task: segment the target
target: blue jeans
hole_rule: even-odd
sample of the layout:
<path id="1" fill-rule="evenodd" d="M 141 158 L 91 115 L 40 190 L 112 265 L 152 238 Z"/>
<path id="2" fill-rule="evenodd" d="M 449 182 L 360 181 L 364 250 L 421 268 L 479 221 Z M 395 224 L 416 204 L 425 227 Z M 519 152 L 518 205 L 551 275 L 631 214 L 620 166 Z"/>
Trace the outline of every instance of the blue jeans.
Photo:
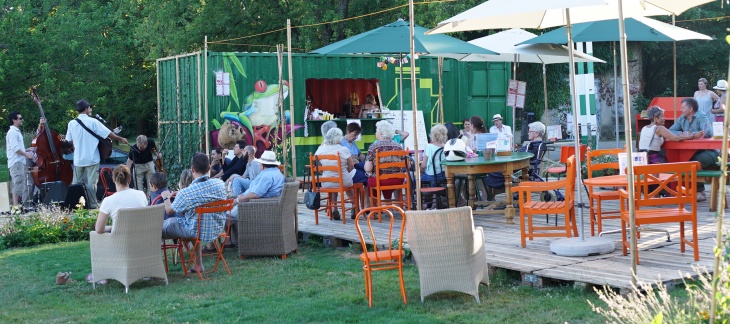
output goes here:
<path id="1" fill-rule="evenodd" d="M 444 182 L 445 180 L 445 174 L 442 172 L 435 175 L 430 175 L 426 173 L 422 173 L 421 176 L 421 181 L 429 184 L 429 186 L 433 187 L 437 186 L 437 182 Z"/>
<path id="2" fill-rule="evenodd" d="M 232 196 L 236 197 L 246 191 L 249 187 L 252 181 L 250 179 L 246 179 L 242 177 L 238 177 L 233 180 L 232 184 L 231 189 Z"/>

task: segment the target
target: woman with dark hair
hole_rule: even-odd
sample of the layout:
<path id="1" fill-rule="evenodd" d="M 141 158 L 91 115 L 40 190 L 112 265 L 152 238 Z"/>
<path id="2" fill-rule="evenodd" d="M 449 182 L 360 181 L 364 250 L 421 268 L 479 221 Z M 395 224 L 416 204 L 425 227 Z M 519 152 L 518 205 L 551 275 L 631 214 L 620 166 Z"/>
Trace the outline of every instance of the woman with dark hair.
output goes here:
<path id="1" fill-rule="evenodd" d="M 456 138 L 461 139 L 463 135 L 460 132 L 456 126 L 451 122 L 447 122 L 444 126 L 446 127 L 447 131 L 447 136 L 449 140 L 452 139 Z"/>
<path id="2" fill-rule="evenodd" d="M 119 165 L 113 170 L 112 177 L 117 190 L 114 195 L 106 197 L 102 202 L 99 208 L 99 215 L 95 227 L 97 233 L 111 232 L 114 226 L 106 226 L 109 217 L 114 221 L 118 215 L 120 209 L 127 208 L 131 208 L 144 207 L 148 205 L 147 197 L 144 192 L 129 188 L 129 184 L 131 180 L 131 173 L 129 168 L 124 165 Z"/>
<path id="3" fill-rule="evenodd" d="M 465 118 L 463 121 L 463 130 L 461 130 L 460 135 L 463 137 L 467 138 L 471 135 L 472 129 L 471 118 Z"/>
<path id="4" fill-rule="evenodd" d="M 484 124 L 484 122 L 482 118 L 478 116 L 473 116 L 470 118 L 471 124 L 471 131 L 472 129 L 471 135 L 488 133 L 487 132 L 487 130 Z M 470 144 L 471 139 L 470 137 L 466 137 L 465 142 L 467 147 L 470 147 L 471 142 Z"/>
<path id="5" fill-rule="evenodd" d="M 664 110 L 657 106 L 652 106 L 647 111 L 647 118 L 652 122 L 648 125 L 644 126 L 641 130 L 639 135 L 638 148 L 640 152 L 647 152 L 648 159 L 648 163 L 654 164 L 667 162 L 661 157 L 660 150 L 665 140 L 676 141 L 681 141 L 696 138 L 701 138 L 704 133 L 698 132 L 693 135 L 677 135 L 668 130 L 664 125 L 665 123 Z"/>

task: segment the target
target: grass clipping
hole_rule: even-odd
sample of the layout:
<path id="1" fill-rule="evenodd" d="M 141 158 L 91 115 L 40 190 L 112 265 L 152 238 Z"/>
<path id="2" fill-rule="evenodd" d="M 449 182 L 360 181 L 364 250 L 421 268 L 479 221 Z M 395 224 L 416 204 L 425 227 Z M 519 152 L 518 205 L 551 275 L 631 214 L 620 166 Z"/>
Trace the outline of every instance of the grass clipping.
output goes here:
<path id="1" fill-rule="evenodd" d="M 607 304 L 605 308 L 597 306 L 588 301 L 593 311 L 605 317 L 608 323 L 695 323 L 708 321 L 712 302 L 712 276 L 705 267 L 692 266 L 698 278 L 688 283 L 687 279 L 692 279 L 689 275 L 683 281 L 688 296 L 687 300 L 678 301 L 670 296 L 667 287 L 660 282 L 655 286 L 649 283 L 641 283 L 638 287 L 634 286 L 630 293 L 623 295 L 607 287 L 595 289 L 600 299 Z M 730 323 L 730 275 L 728 268 L 727 259 L 721 261 L 718 279 L 717 304 L 716 323 Z"/>

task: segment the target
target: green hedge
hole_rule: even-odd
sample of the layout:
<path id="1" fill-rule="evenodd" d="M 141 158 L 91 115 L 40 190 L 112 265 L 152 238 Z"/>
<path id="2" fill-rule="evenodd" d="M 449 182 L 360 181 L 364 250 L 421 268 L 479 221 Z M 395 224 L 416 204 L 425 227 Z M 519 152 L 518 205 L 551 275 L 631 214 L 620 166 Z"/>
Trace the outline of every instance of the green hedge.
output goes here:
<path id="1" fill-rule="evenodd" d="M 13 215 L 11 221 L 7 223 L 0 228 L 0 249 L 16 247 L 24 247 L 50 243 L 80 241 L 89 239 L 89 232 L 94 229 L 98 212 L 94 211 L 90 212 L 80 208 L 70 213 L 66 213 L 57 208 L 43 209 L 39 213 L 28 215 Z"/>

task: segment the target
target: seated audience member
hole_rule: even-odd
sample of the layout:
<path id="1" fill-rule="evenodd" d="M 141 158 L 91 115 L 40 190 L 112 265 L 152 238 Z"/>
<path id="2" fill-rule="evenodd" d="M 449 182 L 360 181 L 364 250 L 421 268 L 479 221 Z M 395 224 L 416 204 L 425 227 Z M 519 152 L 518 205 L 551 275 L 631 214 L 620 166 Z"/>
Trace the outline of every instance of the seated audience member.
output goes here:
<path id="1" fill-rule="evenodd" d="M 178 190 L 184 189 L 185 188 L 189 186 L 192 182 L 194 180 L 192 171 L 190 169 L 186 169 L 181 172 L 178 184 Z"/>
<path id="2" fill-rule="evenodd" d="M 226 181 L 230 178 L 235 177 L 242 175 L 245 171 L 246 166 L 248 161 L 247 160 L 248 158 L 244 152 L 244 149 L 246 145 L 246 141 L 240 140 L 235 143 L 233 150 L 234 152 L 234 157 L 230 164 L 228 168 L 223 168 L 224 173 L 220 176 L 221 180 Z"/>
<path id="3" fill-rule="evenodd" d="M 330 129 L 335 128 L 337 128 L 337 124 L 333 121 L 330 120 L 323 123 L 320 128 L 322 136 L 324 137 Z"/>
<path id="4" fill-rule="evenodd" d="M 446 127 L 448 140 L 455 139 L 453 138 L 461 139 L 463 142 L 464 140 L 469 137 L 464 136 L 452 122 L 447 122 L 447 123 L 443 125 Z"/>
<path id="5" fill-rule="evenodd" d="M 131 180 L 131 174 L 130 169 L 123 165 L 119 165 L 112 171 L 112 177 L 117 189 L 116 193 L 105 198 L 102 202 L 99 208 L 99 215 L 96 224 L 95 229 L 97 233 L 103 233 L 112 231 L 113 226 L 106 226 L 108 218 L 111 218 L 113 223 L 118 215 L 120 209 L 127 208 L 131 208 L 144 207 L 148 205 L 147 198 L 145 192 L 129 188 L 129 184 Z"/>
<path id="6" fill-rule="evenodd" d="M 161 192 L 168 190 L 167 185 L 167 179 L 165 174 L 161 172 L 154 172 L 150 177 L 150 189 L 151 187 L 150 196 L 150 204 L 158 204 L 162 203 L 162 199 L 157 199 L 157 202 L 155 202 L 155 199 L 160 196 Z"/>
<path id="7" fill-rule="evenodd" d="M 358 168 L 358 164 L 360 164 L 360 170 L 362 167 L 365 156 L 361 151 L 355 142 L 356 138 L 361 134 L 362 128 L 358 123 L 353 122 L 348 124 L 346 128 L 346 133 L 341 141 L 341 145 L 348 149 L 355 160 L 355 168 Z"/>
<path id="8" fill-rule="evenodd" d="M 528 125 L 528 138 L 530 142 L 516 151 L 523 152 L 528 152 L 534 155 L 531 159 L 531 165 L 539 156 L 540 150 L 544 143 L 544 137 L 546 134 L 546 126 L 541 122 L 533 122 Z M 486 184 L 491 188 L 500 189 L 505 187 L 505 179 L 503 173 L 499 172 L 493 172 L 488 174 L 485 180 Z M 546 148 L 542 147 L 543 151 Z"/>
<path id="9" fill-rule="evenodd" d="M 657 106 L 652 106 L 647 111 L 647 117 L 652 123 L 643 127 L 640 132 L 638 146 L 639 152 L 647 152 L 648 162 L 650 164 L 666 163 L 666 160 L 661 153 L 661 148 L 665 140 L 676 141 L 682 141 L 697 138 L 701 138 L 702 133 L 698 132 L 693 135 L 677 135 L 669 131 L 665 126 L 664 110 Z"/>
<path id="10" fill-rule="evenodd" d="M 471 134 L 472 128 L 471 122 L 471 118 L 465 118 L 463 121 L 463 130 L 460 131 L 459 134 L 458 138 L 469 138 Z"/>
<path id="11" fill-rule="evenodd" d="M 688 135 L 697 136 L 700 138 L 713 136 L 712 125 L 706 115 L 698 111 L 699 108 L 697 100 L 693 98 L 684 98 L 681 102 L 681 116 L 670 126 L 668 130 L 676 135 L 684 134 Z M 697 150 L 695 154 L 690 158 L 690 161 L 699 161 L 702 169 L 714 168 L 718 167 L 718 161 L 719 153 L 713 149 L 707 149 L 705 150 Z M 704 183 L 698 181 L 697 186 L 697 201 L 703 201 L 707 200 Z"/>
<path id="12" fill-rule="evenodd" d="M 250 184 L 262 170 L 255 158 L 255 148 L 249 145 L 244 148 L 245 153 L 249 161 L 246 167 L 246 170 L 242 176 L 234 179 L 231 184 L 231 191 L 233 196 L 237 196 L 241 193 L 245 192 L 249 188 Z"/>
<path id="13" fill-rule="evenodd" d="M 471 124 L 471 135 L 488 133 L 487 132 L 487 130 L 485 126 L 484 122 L 482 118 L 478 116 L 473 116 L 470 118 Z M 466 144 L 466 145 L 469 149 L 471 146 L 471 137 L 470 137 L 463 139 Z"/>
<path id="14" fill-rule="evenodd" d="M 343 138 L 342 131 L 336 127 L 328 131 L 324 138 L 324 142 L 318 148 L 314 155 L 316 156 L 323 155 L 331 155 L 339 153 L 341 169 L 340 172 L 344 187 L 349 187 L 353 185 L 353 175 L 356 171 L 354 168 L 354 159 L 352 159 L 350 151 L 345 147 L 341 145 Z M 322 182 L 322 188 L 337 188 L 339 184 L 332 182 Z M 336 166 L 336 162 L 331 160 L 321 160 L 320 163 L 324 166 Z M 331 171 L 324 171 L 321 177 L 338 177 L 338 174 Z M 340 220 L 339 208 L 333 208 L 332 215 L 334 220 Z M 352 197 L 352 191 L 347 192 L 348 197 Z M 334 195 L 333 199 L 337 199 L 336 194 L 329 194 Z"/>
<path id="15" fill-rule="evenodd" d="M 211 152 L 211 169 L 210 176 L 214 178 L 220 178 L 224 173 L 224 169 L 227 169 L 230 165 L 232 161 L 228 158 L 224 156 L 221 148 L 214 148 Z"/>
<path id="16" fill-rule="evenodd" d="M 394 127 L 390 122 L 383 120 L 376 123 L 376 137 L 378 141 L 370 145 L 366 158 L 364 168 L 368 175 L 368 187 L 372 187 L 376 186 L 375 164 L 382 162 L 389 162 L 385 160 L 381 161 L 376 161 L 376 151 L 384 152 L 391 151 L 401 151 L 404 149 L 395 142 L 392 139 L 396 132 Z M 398 168 L 388 168 L 380 170 L 384 174 L 392 174 L 404 172 L 405 171 Z M 380 185 L 396 185 L 401 184 L 399 179 L 387 179 L 381 181 Z M 391 199 L 392 197 L 393 190 L 385 190 L 382 192 L 384 199 Z"/>
<path id="17" fill-rule="evenodd" d="M 427 144 L 423 154 L 423 157 L 420 162 L 420 168 L 424 171 L 421 175 L 421 181 L 427 183 L 431 186 L 436 186 L 436 183 L 445 180 L 445 175 L 441 168 L 440 162 L 444 157 L 442 149 L 440 153 L 441 156 L 434 159 L 435 154 L 438 150 L 443 148 L 448 139 L 448 130 L 444 125 L 436 124 L 430 129 L 431 143 Z"/>
<path id="18" fill-rule="evenodd" d="M 272 151 L 264 151 L 260 158 L 256 160 L 260 166 L 261 165 L 262 170 L 256 178 L 251 183 L 248 189 L 237 197 L 235 202 L 245 202 L 253 199 L 277 197 L 281 195 L 282 190 L 284 186 L 285 178 L 279 169 L 280 162 L 277 160 L 276 153 Z"/>
<path id="19" fill-rule="evenodd" d="M 195 154 L 191 160 L 191 168 L 194 179 L 189 186 L 176 192 L 175 202 L 169 202 L 173 192 L 168 191 L 161 192 L 165 205 L 165 210 L 168 215 L 176 215 L 176 217 L 166 219 L 163 224 L 162 233 L 162 239 L 195 239 L 198 228 L 198 216 L 194 209 L 211 202 L 222 200 L 226 198 L 225 184 L 219 179 L 209 178 L 208 173 L 210 168 L 209 159 L 205 154 Z M 200 241 L 205 242 L 212 242 L 218 237 L 226 223 L 227 217 L 225 213 L 209 213 L 202 215 L 200 227 Z M 196 247 L 194 263 L 195 267 L 190 272 L 204 271 L 202 263 L 202 243 Z"/>

